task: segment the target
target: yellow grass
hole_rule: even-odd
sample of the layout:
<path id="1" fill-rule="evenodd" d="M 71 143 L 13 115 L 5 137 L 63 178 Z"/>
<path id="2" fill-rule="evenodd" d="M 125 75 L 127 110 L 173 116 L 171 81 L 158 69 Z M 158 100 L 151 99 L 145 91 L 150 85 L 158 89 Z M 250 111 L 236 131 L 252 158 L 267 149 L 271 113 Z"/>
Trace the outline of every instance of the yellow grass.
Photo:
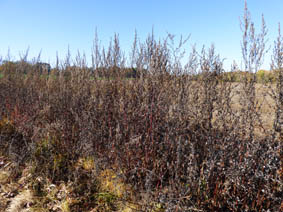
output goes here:
<path id="1" fill-rule="evenodd" d="M 275 89 L 275 85 L 270 85 L 256 84 L 256 95 L 257 109 L 259 114 L 262 121 L 263 127 L 267 130 L 271 130 L 272 128 L 275 116 L 275 103 L 274 99 L 270 96 L 272 89 Z M 240 103 L 241 99 L 241 95 L 243 95 L 242 86 L 240 83 L 233 83 L 235 87 L 234 91 L 233 92 L 232 105 L 232 109 L 236 112 L 240 110 L 241 110 L 241 105 Z"/>

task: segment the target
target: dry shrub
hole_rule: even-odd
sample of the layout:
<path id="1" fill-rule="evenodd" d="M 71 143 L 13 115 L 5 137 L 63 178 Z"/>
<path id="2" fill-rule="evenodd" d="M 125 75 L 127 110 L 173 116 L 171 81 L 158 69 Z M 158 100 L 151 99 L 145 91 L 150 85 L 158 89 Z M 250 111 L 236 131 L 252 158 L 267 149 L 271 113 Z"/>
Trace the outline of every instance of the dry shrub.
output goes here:
<path id="1" fill-rule="evenodd" d="M 183 48 L 186 40 L 181 39 L 178 46 L 174 45 L 174 36 L 170 35 L 162 41 L 157 41 L 152 32 L 144 43 L 138 43 L 136 34 L 131 55 L 131 59 L 128 63 L 119 45 L 119 38 L 115 34 L 113 44 L 106 50 L 100 47 L 96 36 L 93 48 L 93 68 L 87 68 L 85 58 L 78 55 L 72 66 L 70 62 L 70 55 L 49 74 L 38 74 L 37 70 L 24 64 L 16 71 L 7 65 L 0 80 L 1 118 L 8 117 L 29 151 L 29 157 L 33 162 L 35 176 L 44 176 L 55 182 L 82 179 L 74 174 L 76 161 L 81 157 L 93 156 L 97 159 L 100 168 L 112 167 L 126 183 L 131 184 L 137 199 L 143 199 L 143 210 L 153 208 L 153 201 L 161 208 L 177 211 L 194 210 L 217 211 L 268 210 L 279 211 L 282 203 L 282 40 L 280 33 L 274 52 L 274 69 L 279 70 L 276 85 L 270 94 L 276 103 L 274 107 L 276 114 L 273 129 L 266 129 L 262 123 L 258 101 L 256 97 L 256 74 L 262 61 L 266 34 L 264 21 L 261 34 L 255 34 L 253 25 L 246 8 L 244 17 L 243 28 L 244 37 L 242 47 L 245 69 L 237 84 L 230 83 L 232 77 L 224 72 L 221 57 L 216 54 L 214 46 L 208 49 L 204 48 L 199 55 L 194 48 L 189 56 L 187 64 L 183 66 L 181 62 L 184 55 Z M 10 128 L 0 124 L 1 142 Z M 233 99 L 236 94 L 240 96 L 239 108 L 233 108 Z M 257 135 L 256 130 L 259 126 L 265 134 Z M 231 68 L 232 74 L 238 71 L 236 65 Z M 133 75 L 129 74 L 129 70 L 134 70 Z M 87 189 L 88 183 L 82 185 Z M 15 137 L 9 134 L 8 139 Z M 100 198 L 109 198 L 102 195 Z"/>

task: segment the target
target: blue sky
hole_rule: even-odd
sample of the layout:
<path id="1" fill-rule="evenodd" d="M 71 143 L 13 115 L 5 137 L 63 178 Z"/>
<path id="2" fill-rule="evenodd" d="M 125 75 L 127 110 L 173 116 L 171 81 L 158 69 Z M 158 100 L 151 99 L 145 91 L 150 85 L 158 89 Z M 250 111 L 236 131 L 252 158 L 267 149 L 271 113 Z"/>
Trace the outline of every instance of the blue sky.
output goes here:
<path id="1" fill-rule="evenodd" d="M 121 47 L 127 52 L 132 44 L 135 28 L 141 41 L 144 40 L 154 26 L 154 32 L 156 37 L 164 38 L 168 32 L 177 36 L 191 36 L 186 48 L 189 52 L 194 43 L 199 50 L 203 45 L 208 46 L 215 44 L 216 50 L 225 61 L 225 66 L 230 67 L 231 61 L 236 60 L 240 65 L 241 57 L 241 31 L 239 25 L 239 19 L 243 14 L 244 0 L 76 0 L 0 0 L 0 55 L 5 59 L 9 48 L 13 60 L 18 60 L 20 52 L 24 52 L 29 47 L 29 59 L 35 58 L 42 49 L 41 60 L 45 62 L 50 62 L 52 66 L 55 62 L 57 51 L 60 59 L 64 59 L 69 46 L 72 56 L 75 56 L 78 50 L 89 58 L 96 28 L 103 45 L 107 46 L 110 38 L 115 32 L 119 34 Z M 258 30 L 260 29 L 261 15 L 264 14 L 268 32 L 269 46 L 276 38 L 279 21 L 283 26 L 283 0 L 248 0 L 248 7 Z M 269 68 L 270 55 L 266 55 L 264 68 Z"/>

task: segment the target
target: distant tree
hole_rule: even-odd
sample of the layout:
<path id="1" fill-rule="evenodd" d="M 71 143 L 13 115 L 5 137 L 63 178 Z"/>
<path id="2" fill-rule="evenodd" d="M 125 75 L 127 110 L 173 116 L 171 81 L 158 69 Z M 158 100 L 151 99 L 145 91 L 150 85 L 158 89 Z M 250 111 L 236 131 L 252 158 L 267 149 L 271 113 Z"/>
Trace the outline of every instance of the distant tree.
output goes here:
<path id="1" fill-rule="evenodd" d="M 46 63 L 39 62 L 35 64 L 35 68 L 41 73 L 39 74 L 43 74 L 45 73 L 50 74 L 51 68 L 50 64 Z"/>

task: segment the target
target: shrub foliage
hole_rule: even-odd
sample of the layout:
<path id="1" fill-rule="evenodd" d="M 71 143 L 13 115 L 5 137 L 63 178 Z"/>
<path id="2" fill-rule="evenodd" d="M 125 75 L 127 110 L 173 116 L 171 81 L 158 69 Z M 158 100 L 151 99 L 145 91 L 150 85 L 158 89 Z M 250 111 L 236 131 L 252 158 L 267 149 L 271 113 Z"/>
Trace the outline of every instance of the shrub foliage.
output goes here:
<path id="1" fill-rule="evenodd" d="M 282 183 L 283 177 L 282 156 L 283 125 L 282 104 L 282 74 L 282 39 L 281 34 L 275 43 L 273 62 L 274 75 L 271 80 L 266 80 L 267 72 L 257 70 L 263 58 L 251 52 L 262 54 L 264 47 L 265 26 L 256 36 L 246 8 L 242 25 L 244 36 L 242 46 L 245 68 L 242 74 L 238 74 L 236 66 L 228 73 L 224 71 L 221 58 L 217 55 L 213 46 L 198 53 L 193 48 L 186 64 L 182 66 L 183 47 L 185 43 L 182 39 L 179 46 L 173 47 L 174 37 L 170 35 L 162 41 L 157 41 L 151 33 L 144 43 L 138 43 L 135 36 L 130 62 L 125 59 L 119 45 L 118 35 L 114 37 L 113 45 L 109 45 L 108 52 L 101 48 L 96 37 L 93 49 L 93 67 L 88 69 L 84 57 L 78 56 L 72 66 L 69 57 L 49 73 L 39 73 L 37 69 L 23 61 L 19 66 L 9 61 L 1 66 L 0 91 L 0 145 L 19 163 L 30 161 L 34 164 L 33 172 L 36 177 L 45 176 L 53 182 L 75 180 L 74 164 L 81 157 L 93 156 L 98 160 L 101 168 L 110 167 L 124 179 L 135 191 L 137 199 L 148 196 L 145 206 L 151 207 L 154 200 L 168 210 L 181 211 L 196 209 L 208 211 L 266 211 L 270 209 L 278 212 L 282 207 Z M 274 119 L 273 127 L 266 127 L 260 113 L 261 106 L 256 97 L 256 83 L 258 79 L 271 89 L 264 95 L 269 95 L 276 103 L 271 106 Z M 240 96 L 239 102 L 235 104 L 235 95 Z"/>

